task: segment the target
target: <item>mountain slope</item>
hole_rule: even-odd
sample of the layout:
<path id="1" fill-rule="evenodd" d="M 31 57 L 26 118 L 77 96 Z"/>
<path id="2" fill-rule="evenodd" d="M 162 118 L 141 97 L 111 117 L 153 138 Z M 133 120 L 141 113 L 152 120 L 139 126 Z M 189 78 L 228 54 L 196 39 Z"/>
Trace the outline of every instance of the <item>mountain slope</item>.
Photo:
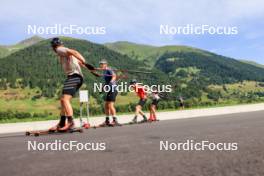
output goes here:
<path id="1" fill-rule="evenodd" d="M 106 43 L 105 46 L 116 51 L 126 55 L 137 60 L 142 60 L 150 66 L 158 69 L 172 77 L 178 76 L 182 77 L 187 76 L 191 77 L 191 80 L 193 76 L 198 77 L 203 77 L 208 83 L 213 84 L 233 83 L 236 82 L 246 80 L 263 81 L 264 69 L 261 68 L 259 64 L 248 62 L 243 62 L 230 58 L 222 56 L 203 50 L 195 48 L 184 46 L 163 46 L 159 47 L 147 45 L 143 45 L 134 43 L 126 42 L 117 42 L 113 43 Z"/>
<path id="2" fill-rule="evenodd" d="M 117 42 L 111 43 L 107 43 L 104 45 L 108 47 L 108 48 L 123 54 L 125 54 L 134 59 L 143 60 L 144 62 L 150 66 L 154 66 L 159 57 L 163 55 L 164 53 L 169 52 L 176 52 L 191 53 L 195 53 L 204 55 L 205 57 L 210 56 L 214 56 L 215 54 L 208 51 L 202 50 L 200 49 L 187 46 L 174 45 L 168 46 L 160 46 L 160 47 L 135 43 L 123 41 L 119 41 Z M 238 60 L 240 61 L 247 64 L 253 65 L 259 67 L 264 68 L 264 66 L 253 61 L 243 60 Z"/>
<path id="3" fill-rule="evenodd" d="M 196 80 L 201 81 L 197 83 L 198 89 L 202 89 L 211 84 L 222 84 L 239 82 L 245 80 L 263 82 L 264 69 L 229 58 L 194 48 L 182 46 L 170 46 L 158 47 L 143 45 L 139 45 L 127 42 L 116 42 L 114 46 L 119 49 L 130 51 L 135 51 L 142 56 L 149 56 L 149 59 L 153 59 L 154 54 L 156 60 L 153 64 L 153 75 L 132 73 L 129 78 L 137 78 L 147 83 L 155 83 L 174 84 L 180 81 L 191 88 L 190 83 L 193 87 Z M 52 97 L 57 89 L 52 87 L 58 87 L 58 82 L 63 82 L 63 76 L 62 71 L 58 65 L 56 56 L 50 47 L 50 40 L 43 40 L 20 50 L 0 60 L 2 67 L 0 71 L 0 78 L 7 78 L 1 80 L 0 87 L 7 84 L 15 88 L 17 79 L 21 80 L 19 84 L 23 86 L 40 87 L 46 96 Z M 116 68 L 136 70 L 150 68 L 146 60 L 138 59 L 132 59 L 126 55 L 123 55 L 109 49 L 110 45 L 107 47 L 84 40 L 62 37 L 62 39 L 66 46 L 78 50 L 86 58 L 89 63 L 96 65 L 100 59 L 108 59 L 111 65 Z M 87 72 L 85 72 L 88 82 L 96 80 Z M 32 44 L 31 39 L 21 42 L 21 44 L 30 43 Z"/>
<path id="4" fill-rule="evenodd" d="M 38 36 L 33 36 L 33 37 L 23 40 L 16 45 L 20 45 L 24 47 L 30 46 L 39 42 L 46 39 L 43 38 Z"/>
<path id="5" fill-rule="evenodd" d="M 188 75 L 188 73 L 184 74 L 182 69 L 191 68 L 195 69 L 197 73 L 192 73 L 200 78 L 202 77 L 207 80 L 211 84 L 222 84 L 239 82 L 245 80 L 264 81 L 264 69 L 249 64 L 243 63 L 237 60 L 230 58 L 214 54 L 207 56 L 197 53 L 192 52 L 188 53 L 178 52 L 172 52 L 170 53 L 166 53 L 161 56 L 156 63 L 155 66 L 157 68 L 168 74 L 176 76 L 178 75 L 182 76 L 184 75 Z"/>
<path id="6" fill-rule="evenodd" d="M 264 65 L 258 63 L 253 61 L 245 60 L 240 60 L 241 62 L 249 64 L 255 66 L 262 68 L 264 68 Z"/>
<path id="7" fill-rule="evenodd" d="M 107 43 L 104 45 L 108 47 L 108 48 L 123 54 L 125 54 L 134 59 L 141 60 L 145 61 L 149 66 L 154 66 L 155 63 L 160 56 L 167 52 L 186 52 L 186 53 L 190 52 L 194 52 L 206 55 L 211 55 L 211 53 L 206 51 L 201 50 L 199 49 L 186 46 L 172 46 L 174 45 L 168 46 L 163 46 L 159 47 L 155 46 L 138 44 L 129 42 L 125 42 L 121 41 L 122 42 Z"/>
<path id="8" fill-rule="evenodd" d="M 38 36 L 33 36 L 33 37 L 26 39 L 16 44 L 12 45 L 4 46 L 5 45 L 0 46 L 0 58 L 6 57 L 7 56 L 24 48 L 35 44 L 45 39 Z"/>
<path id="9" fill-rule="evenodd" d="M 168 85 L 172 85 L 172 92 L 161 93 L 162 100 L 159 105 L 159 109 L 173 108 L 178 107 L 178 96 L 184 97 L 186 107 L 215 105 L 218 104 L 258 102 L 264 100 L 264 85 L 263 81 L 264 69 L 248 64 L 240 62 L 234 59 L 222 56 L 205 51 L 189 47 L 179 46 L 170 46 L 158 47 L 143 45 L 139 45 L 127 42 L 120 42 L 114 49 L 109 46 L 92 43 L 88 41 L 64 37 L 60 37 L 67 47 L 75 49 L 81 53 L 86 59 L 88 63 L 98 66 L 99 59 L 107 59 L 112 67 L 120 69 L 139 70 L 153 72 L 150 74 L 134 73 L 130 73 L 128 79 L 123 81 L 129 81 L 129 79 L 135 78 L 139 81 L 151 85 L 160 85 L 161 90 L 165 90 L 161 87 Z M 16 104 L 16 110 L 23 111 L 24 105 L 27 103 L 29 107 L 26 111 L 32 111 L 32 109 L 40 109 L 36 112 L 42 112 L 48 109 L 53 109 L 53 113 L 58 111 L 57 98 L 61 93 L 61 87 L 65 78 L 57 57 L 50 47 L 50 40 L 42 40 L 32 45 L 31 40 L 26 40 L 20 44 L 29 44 L 28 46 L 18 50 L 5 57 L 0 60 L 1 67 L 0 72 L 0 108 L 5 109 L 7 102 L 11 105 Z M 94 82 L 102 82 L 102 78 L 96 78 L 83 68 L 84 78 L 85 78 L 83 88 L 89 90 L 93 104 L 91 108 L 91 113 L 101 113 L 101 108 L 103 104 L 102 94 L 93 91 Z M 123 102 L 121 106 L 117 106 L 117 111 L 122 112 L 133 111 L 134 105 L 130 105 L 131 94 L 124 96 L 120 99 L 118 99 L 117 104 L 122 100 Z M 130 57 L 120 51 L 116 52 L 116 48 L 128 52 L 134 51 Z M 75 98 L 76 102 L 74 108 L 78 107 L 78 102 Z M 133 54 L 139 57 L 132 59 Z M 149 61 L 153 62 L 150 68 Z"/>
<path id="10" fill-rule="evenodd" d="M 14 88 L 19 86 L 20 87 L 24 87 L 28 86 L 31 88 L 39 87 L 42 91 L 43 96 L 52 97 L 56 94 L 58 87 L 62 84 L 65 77 L 58 62 L 58 59 L 56 55 L 52 50 L 50 46 L 50 40 L 45 40 L 25 48 L 13 53 L 6 57 L 0 60 L 1 67 L 0 74 L 0 88 L 4 88 L 7 85 Z M 78 51 L 86 58 L 87 62 L 97 66 L 100 59 L 106 59 L 109 61 L 110 65 L 116 68 L 125 69 L 139 70 L 140 68 L 144 67 L 144 63 L 137 61 L 113 51 L 101 45 L 82 40 L 70 38 L 62 37 L 62 40 L 67 47 L 76 49 Z M 85 82 L 89 87 L 91 91 L 93 87 L 92 83 L 97 79 L 88 72 L 84 70 L 85 78 Z M 18 83 L 17 80 L 21 80 Z"/>
<path id="11" fill-rule="evenodd" d="M 0 46 L 0 58 L 7 56 L 9 51 L 8 50 L 6 47 Z"/>

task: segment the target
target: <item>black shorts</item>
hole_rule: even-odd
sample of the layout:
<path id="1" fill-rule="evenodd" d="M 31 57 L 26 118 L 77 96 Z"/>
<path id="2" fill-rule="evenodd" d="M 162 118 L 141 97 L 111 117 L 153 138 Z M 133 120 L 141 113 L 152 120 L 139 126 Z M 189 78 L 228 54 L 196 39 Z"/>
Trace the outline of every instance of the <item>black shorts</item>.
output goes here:
<path id="1" fill-rule="evenodd" d="M 116 90 L 112 91 L 112 90 L 108 92 L 107 91 L 104 99 L 104 100 L 108 102 L 115 102 L 116 100 L 116 96 L 118 95 L 118 91 Z"/>
<path id="2" fill-rule="evenodd" d="M 141 105 L 139 106 L 143 107 L 147 101 L 147 99 L 140 99 L 137 105 Z"/>
<path id="3" fill-rule="evenodd" d="M 159 102 L 159 100 L 155 99 L 154 99 L 151 104 L 157 106 Z"/>
<path id="4" fill-rule="evenodd" d="M 69 75 L 66 80 L 65 80 L 63 89 L 62 94 L 66 94 L 69 95 L 74 96 L 81 86 L 82 86 L 83 80 L 82 76 L 81 76 L 77 74 L 72 74 L 74 75 Z"/>

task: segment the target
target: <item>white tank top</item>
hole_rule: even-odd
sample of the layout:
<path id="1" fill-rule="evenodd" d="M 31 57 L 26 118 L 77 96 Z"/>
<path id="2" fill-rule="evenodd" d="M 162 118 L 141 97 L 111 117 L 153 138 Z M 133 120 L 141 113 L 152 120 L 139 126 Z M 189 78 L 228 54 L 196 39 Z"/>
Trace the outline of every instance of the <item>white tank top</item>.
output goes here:
<path id="1" fill-rule="evenodd" d="M 158 93 L 156 92 L 152 92 L 151 94 L 151 98 L 154 100 L 159 100 L 160 98 Z"/>
<path id="2" fill-rule="evenodd" d="M 68 48 L 61 46 L 59 47 L 57 47 L 56 50 L 57 53 L 60 57 L 60 61 L 64 70 L 65 74 L 68 75 L 78 74 L 82 76 L 83 76 L 78 60 L 73 56 L 68 56 L 67 52 Z"/>

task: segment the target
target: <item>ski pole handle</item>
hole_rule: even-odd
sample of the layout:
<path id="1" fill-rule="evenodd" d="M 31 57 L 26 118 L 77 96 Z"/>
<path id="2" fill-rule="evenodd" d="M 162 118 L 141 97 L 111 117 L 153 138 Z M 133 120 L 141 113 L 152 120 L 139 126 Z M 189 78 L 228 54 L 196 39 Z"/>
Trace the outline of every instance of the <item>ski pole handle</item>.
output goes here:
<path id="1" fill-rule="evenodd" d="M 92 70 L 90 71 L 96 70 L 95 67 L 87 63 L 84 63 L 85 67 L 90 70 Z"/>

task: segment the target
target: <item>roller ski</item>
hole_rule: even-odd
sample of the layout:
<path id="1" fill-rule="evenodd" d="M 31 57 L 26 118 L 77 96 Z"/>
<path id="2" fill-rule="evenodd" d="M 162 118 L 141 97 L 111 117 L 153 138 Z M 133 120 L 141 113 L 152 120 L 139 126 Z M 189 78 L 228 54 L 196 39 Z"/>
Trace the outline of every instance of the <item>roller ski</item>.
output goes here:
<path id="1" fill-rule="evenodd" d="M 110 123 L 109 117 L 106 117 L 105 121 L 101 124 L 93 126 L 94 129 L 106 127 L 114 127 L 114 125 Z"/>
<path id="2" fill-rule="evenodd" d="M 101 124 L 94 126 L 93 127 L 94 129 L 98 128 L 107 127 L 112 127 L 121 126 L 123 125 L 118 122 L 116 117 L 113 117 L 113 121 L 111 123 L 109 119 L 110 118 L 106 118 L 106 120 Z"/>
<path id="3" fill-rule="evenodd" d="M 156 115 L 152 114 L 151 114 L 148 120 L 148 122 L 152 123 L 153 122 L 158 122 L 160 120 L 156 118 Z"/>
<path id="4" fill-rule="evenodd" d="M 78 128 L 74 127 L 74 122 L 72 118 L 68 118 L 68 122 L 67 124 L 65 123 L 66 117 L 64 116 L 62 116 L 58 124 L 54 126 L 47 130 L 43 130 L 29 131 L 25 132 L 26 136 L 31 136 L 29 135 L 37 136 L 50 134 L 67 133 L 71 133 L 78 132 L 82 133 L 83 131 L 83 129 L 82 128 Z"/>
<path id="5" fill-rule="evenodd" d="M 111 125 L 116 126 L 121 126 L 123 125 L 119 123 L 116 117 L 113 117 L 113 121 L 112 121 Z"/>
<path id="6" fill-rule="evenodd" d="M 135 116 L 132 121 L 124 124 L 125 125 L 131 125 L 138 124 L 147 123 L 148 121 L 147 117 L 145 116 L 143 116 L 143 120 L 139 121 L 137 121 L 137 116 Z"/>
<path id="7" fill-rule="evenodd" d="M 32 131 L 28 131 L 24 134 L 27 136 L 37 136 L 35 137 L 42 135 L 55 134 L 70 133 L 78 132 L 81 133 L 83 132 L 83 129 L 81 128 L 70 128 L 72 129 L 64 130 L 40 130 Z"/>
<path id="8" fill-rule="evenodd" d="M 148 119 L 148 121 L 149 123 L 161 121 L 158 119 L 153 119 L 155 120 L 151 119 Z"/>

